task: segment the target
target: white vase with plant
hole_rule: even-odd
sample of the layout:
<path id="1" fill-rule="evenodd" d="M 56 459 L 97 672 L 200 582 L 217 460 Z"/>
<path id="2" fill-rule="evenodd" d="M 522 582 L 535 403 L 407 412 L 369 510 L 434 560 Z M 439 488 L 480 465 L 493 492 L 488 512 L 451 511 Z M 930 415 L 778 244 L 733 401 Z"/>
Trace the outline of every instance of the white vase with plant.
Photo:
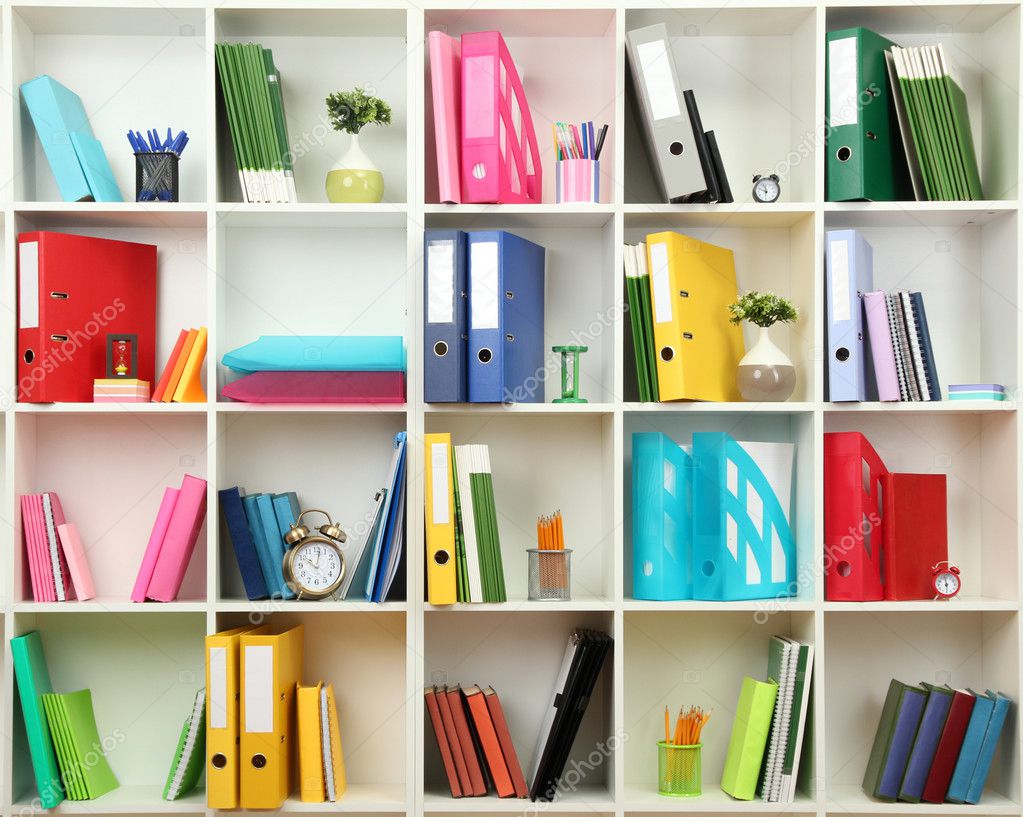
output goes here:
<path id="1" fill-rule="evenodd" d="M 775 294 L 749 291 L 728 307 L 733 325 L 748 322 L 757 326 L 759 330 L 756 342 L 740 361 L 737 373 L 737 385 L 744 400 L 760 402 L 778 402 L 787 400 L 793 392 L 796 382 L 795 368 L 791 360 L 770 338 L 769 328 L 776 323 L 792 323 L 798 319 L 798 310 L 789 300 Z"/>
<path id="2" fill-rule="evenodd" d="M 335 203 L 374 203 L 382 200 L 384 189 L 383 175 L 359 144 L 359 134 L 366 125 L 373 124 L 384 126 L 391 125 L 392 114 L 390 106 L 381 99 L 366 94 L 361 87 L 353 90 L 333 93 L 326 98 L 327 113 L 332 127 L 337 131 L 349 134 L 349 144 L 346 152 L 326 176 L 326 189 L 328 200 Z"/>

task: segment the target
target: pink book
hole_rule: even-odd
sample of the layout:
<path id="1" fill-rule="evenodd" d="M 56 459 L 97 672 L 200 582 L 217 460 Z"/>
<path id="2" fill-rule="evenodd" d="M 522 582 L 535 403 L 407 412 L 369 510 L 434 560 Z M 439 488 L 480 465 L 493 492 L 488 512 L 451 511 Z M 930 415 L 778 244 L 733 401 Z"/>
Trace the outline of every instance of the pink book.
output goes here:
<path id="1" fill-rule="evenodd" d="M 169 602 L 176 599 L 206 514 L 207 498 L 207 481 L 192 475 L 185 475 L 159 553 L 146 596 L 153 601 Z"/>
<path id="2" fill-rule="evenodd" d="M 70 573 L 76 595 L 79 600 L 86 600 L 95 598 L 96 594 L 91 572 L 79 534 L 74 524 L 60 524 L 57 529 L 60 540 Z"/>
<path id="3" fill-rule="evenodd" d="M 428 36 L 430 79 L 432 90 L 433 113 L 438 181 L 438 195 L 440 203 L 461 203 L 459 173 L 461 97 L 460 92 L 461 73 L 459 40 L 439 31 L 430 31 Z"/>
<path id="4" fill-rule="evenodd" d="M 61 601 L 73 600 L 75 596 L 74 589 L 62 544 L 59 538 L 58 528 L 66 522 L 58 494 L 52 492 L 47 492 L 42 495 L 44 514 L 44 526 L 51 571 L 55 588 L 56 600 Z"/>
<path id="5" fill-rule="evenodd" d="M 52 577 L 48 564 L 48 559 L 44 559 L 47 550 L 44 531 L 42 500 L 39 494 L 28 494 L 21 497 L 22 517 L 22 525 L 26 554 L 30 575 L 33 600 L 37 602 L 55 601 L 55 593 L 51 585 Z"/>
<path id="6" fill-rule="evenodd" d="M 889 323 L 886 296 L 882 290 L 864 293 L 864 307 L 878 393 L 878 400 L 883 401 L 900 401 L 900 393 L 894 353 Z"/>
<path id="7" fill-rule="evenodd" d="M 144 555 L 143 560 L 130 598 L 134 602 L 144 602 L 165 537 L 179 493 L 179 489 L 171 487 L 166 487 L 158 512 Z"/>
<path id="8" fill-rule="evenodd" d="M 386 404 L 405 403 L 405 374 L 399 371 L 379 372 L 286 372 L 267 371 L 252 373 L 224 386 L 222 396 L 238 401 L 254 403 L 318 403 Z"/>

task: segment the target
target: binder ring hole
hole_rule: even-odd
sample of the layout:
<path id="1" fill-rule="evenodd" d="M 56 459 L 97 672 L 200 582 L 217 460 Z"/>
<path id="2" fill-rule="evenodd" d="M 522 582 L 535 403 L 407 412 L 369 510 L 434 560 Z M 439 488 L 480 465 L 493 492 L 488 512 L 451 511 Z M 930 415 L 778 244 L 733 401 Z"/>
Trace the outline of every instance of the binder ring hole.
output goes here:
<path id="1" fill-rule="evenodd" d="M 669 346 L 661 347 L 660 353 L 660 357 L 663 361 L 667 362 L 671 361 L 674 357 L 675 352 L 673 348 Z"/>
<path id="2" fill-rule="evenodd" d="M 34 361 L 35 355 L 34 351 L 31 349 L 27 349 L 24 353 L 23 358 L 24 356 L 24 360 L 27 364 L 31 364 Z"/>
<path id="3" fill-rule="evenodd" d="M 439 565 L 444 565 L 448 563 L 450 557 L 448 552 L 444 550 L 439 550 L 434 554 L 434 558 L 435 562 Z"/>
<path id="4" fill-rule="evenodd" d="M 715 570 L 715 567 L 712 561 L 708 560 L 703 563 L 702 567 L 702 571 L 705 576 L 712 576 Z"/>
<path id="5" fill-rule="evenodd" d="M 875 133 L 874 133 L 870 131 L 866 131 L 866 136 L 869 140 L 876 141 L 877 138 Z"/>
<path id="6" fill-rule="evenodd" d="M 837 150 L 836 154 L 836 158 L 841 162 L 847 162 L 851 158 L 852 150 L 847 146 L 842 146 Z"/>
<path id="7" fill-rule="evenodd" d="M 477 355 L 480 362 L 486 364 L 492 360 L 493 356 L 492 350 L 484 347 L 480 349 Z"/>
<path id="8" fill-rule="evenodd" d="M 448 344 L 443 341 L 439 341 L 434 344 L 433 350 L 436 356 L 441 357 L 445 356 L 448 351 Z"/>
<path id="9" fill-rule="evenodd" d="M 267 764 L 266 757 L 262 754 L 257 754 L 253 756 L 251 761 L 253 766 L 257 769 L 263 769 Z"/>
<path id="10" fill-rule="evenodd" d="M 505 294 L 506 299 L 510 300 L 514 299 L 515 295 L 514 292 L 510 291 L 506 291 Z"/>
<path id="11" fill-rule="evenodd" d="M 835 353 L 836 358 L 841 362 L 845 362 L 849 360 L 850 356 L 850 352 L 848 348 L 844 347 L 839 347 Z"/>
<path id="12" fill-rule="evenodd" d="M 53 334 L 49 337 L 52 341 L 62 343 L 67 342 L 69 338 L 67 335 L 59 334 Z"/>
<path id="13" fill-rule="evenodd" d="M 225 768 L 227 764 L 227 760 L 225 755 L 221 753 L 215 753 L 211 759 L 211 763 L 214 768 L 219 770 Z"/>
<path id="14" fill-rule="evenodd" d="M 506 341 L 509 342 L 514 342 L 515 338 L 514 334 L 506 334 Z"/>
<path id="15" fill-rule="evenodd" d="M 844 577 L 848 577 L 851 573 L 851 564 L 847 561 L 840 561 L 837 566 L 837 571 L 840 576 Z"/>
<path id="16" fill-rule="evenodd" d="M 487 169 L 484 163 L 480 162 L 473 165 L 472 170 L 472 174 L 475 179 L 480 180 L 484 179 L 487 174 Z"/>
<path id="17" fill-rule="evenodd" d="M 684 145 L 678 141 L 674 141 L 670 144 L 669 149 L 670 153 L 674 156 L 680 156 L 684 151 Z"/>
<path id="18" fill-rule="evenodd" d="M 50 293 L 50 297 L 54 299 L 68 299 L 68 293 L 54 291 Z"/>

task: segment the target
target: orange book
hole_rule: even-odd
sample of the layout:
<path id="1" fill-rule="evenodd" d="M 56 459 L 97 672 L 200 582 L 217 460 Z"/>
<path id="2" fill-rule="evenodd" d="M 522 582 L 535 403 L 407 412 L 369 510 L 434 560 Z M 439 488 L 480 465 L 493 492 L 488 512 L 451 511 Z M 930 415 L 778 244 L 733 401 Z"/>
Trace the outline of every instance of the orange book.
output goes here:
<path id="1" fill-rule="evenodd" d="M 182 329 L 170 355 L 168 358 L 155 390 L 151 399 L 152 402 L 162 402 L 162 398 L 165 393 L 173 371 L 174 367 L 188 336 L 188 330 Z"/>
<path id="2" fill-rule="evenodd" d="M 516 798 L 527 798 L 529 791 L 514 746 L 499 697 L 493 687 L 488 687 L 482 692 L 486 702 L 510 777 L 514 786 Z"/>
<path id="3" fill-rule="evenodd" d="M 436 693 L 435 687 L 425 687 L 425 703 L 436 737 L 452 796 L 458 798 L 462 796 L 462 792 L 455 767 L 451 750 L 444 728 Z"/>
<path id="4" fill-rule="evenodd" d="M 176 391 L 182 374 L 199 331 L 195 329 L 190 329 L 178 356 L 174 363 L 173 369 L 165 391 L 161 397 L 161 402 L 171 402 Z"/>
<path id="5" fill-rule="evenodd" d="M 444 692 L 444 688 L 437 688 L 437 699 L 445 734 L 448 740 L 460 787 L 463 795 L 468 796 L 475 794 L 471 786 L 465 760 L 459 740 L 459 736 L 454 723 L 448 696 Z"/>
<path id="6" fill-rule="evenodd" d="M 201 372 L 206 353 L 207 337 L 207 327 L 200 327 L 195 338 L 172 398 L 173 402 L 206 402 L 206 397 L 201 380 Z"/>
<path id="7" fill-rule="evenodd" d="M 482 690 L 477 686 L 472 686 L 465 689 L 466 700 L 483 750 L 490 773 L 499 797 L 512 797 L 516 794 L 490 714 Z"/>
<path id="8" fill-rule="evenodd" d="M 465 705 L 463 701 L 461 688 L 456 686 L 449 686 L 445 689 L 455 729 L 467 770 L 468 782 L 463 788 L 466 793 L 475 796 L 484 796 L 487 792 L 487 787 L 480 764 L 481 760 L 478 756 L 466 714 Z"/>

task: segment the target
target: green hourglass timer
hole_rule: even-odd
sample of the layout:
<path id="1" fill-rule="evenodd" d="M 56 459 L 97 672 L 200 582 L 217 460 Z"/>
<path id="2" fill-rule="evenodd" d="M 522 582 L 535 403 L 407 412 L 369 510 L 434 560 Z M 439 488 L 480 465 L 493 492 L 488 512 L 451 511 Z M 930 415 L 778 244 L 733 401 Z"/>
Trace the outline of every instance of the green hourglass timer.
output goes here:
<path id="1" fill-rule="evenodd" d="M 588 347 L 580 345 L 562 345 L 552 347 L 552 351 L 561 354 L 561 370 L 562 396 L 553 400 L 554 403 L 587 403 L 587 399 L 579 397 L 579 354 L 588 351 Z M 570 380 L 569 373 L 569 356 L 571 356 L 572 375 Z"/>

